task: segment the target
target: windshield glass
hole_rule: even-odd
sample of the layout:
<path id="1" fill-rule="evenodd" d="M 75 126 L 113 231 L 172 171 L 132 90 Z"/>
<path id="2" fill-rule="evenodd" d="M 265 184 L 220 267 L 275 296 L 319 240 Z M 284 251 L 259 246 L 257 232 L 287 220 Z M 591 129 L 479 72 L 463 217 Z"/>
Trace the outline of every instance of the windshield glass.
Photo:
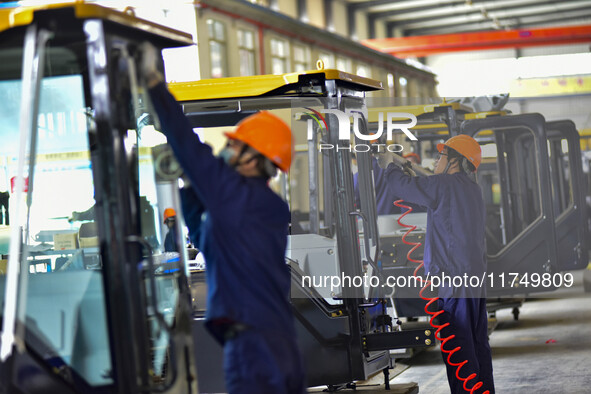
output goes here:
<path id="1" fill-rule="evenodd" d="M 28 155 L 24 168 L 25 186 L 20 194 L 15 187 L 18 163 L 21 98 L 23 91 L 21 68 L 23 61 L 23 41 L 7 39 L 0 48 L 0 97 L 4 98 L 0 110 L 0 139 L 0 195 L 3 203 L 0 207 L 2 222 L 0 226 L 0 297 L 4 302 L 5 292 L 6 266 L 9 259 L 9 244 L 12 228 L 19 226 L 22 236 L 22 263 L 26 280 L 21 280 L 22 294 L 26 294 L 26 303 L 19 303 L 17 327 L 24 327 L 26 346 L 50 365 L 65 372 L 60 375 L 75 385 L 98 386 L 112 383 L 110 349 L 107 330 L 102 273 L 102 266 L 94 215 L 94 187 L 88 131 L 92 128 L 92 111 L 85 99 L 83 67 L 80 59 L 85 59 L 83 42 L 72 43 L 66 48 L 50 40 L 45 51 L 45 64 L 40 85 L 37 124 L 30 139 L 37 142 L 33 155 Z M 21 215 L 15 210 L 18 199 L 27 209 L 21 210 Z"/>

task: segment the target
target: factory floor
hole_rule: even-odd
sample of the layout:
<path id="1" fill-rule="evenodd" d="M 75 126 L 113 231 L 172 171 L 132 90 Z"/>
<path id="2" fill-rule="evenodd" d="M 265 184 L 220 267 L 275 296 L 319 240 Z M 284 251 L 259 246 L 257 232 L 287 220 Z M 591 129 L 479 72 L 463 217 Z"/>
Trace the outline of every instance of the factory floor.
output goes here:
<path id="1" fill-rule="evenodd" d="M 578 394 L 591 393 L 591 293 L 584 293 L 582 282 L 583 271 L 574 271 L 575 283 L 572 288 L 548 293 L 551 298 L 527 300 L 520 309 L 519 319 L 515 321 L 510 309 L 499 310 L 496 315 L 497 323 L 495 330 L 490 336 L 490 343 L 492 351 L 496 393 L 527 394 L 535 393 L 540 394 Z M 357 390 L 369 393 L 388 393 L 413 394 L 417 392 L 431 394 L 449 394 L 446 373 L 438 346 L 419 353 L 411 359 L 398 361 L 395 369 L 391 371 L 391 387 L 394 391 L 385 391 L 381 374 L 366 382 L 359 382 Z"/>

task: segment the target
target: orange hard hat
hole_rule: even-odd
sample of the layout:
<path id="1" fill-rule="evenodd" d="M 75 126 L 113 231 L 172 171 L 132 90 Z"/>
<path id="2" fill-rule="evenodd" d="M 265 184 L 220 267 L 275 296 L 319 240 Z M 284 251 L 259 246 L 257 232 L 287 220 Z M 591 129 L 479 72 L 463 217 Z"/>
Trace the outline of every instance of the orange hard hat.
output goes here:
<path id="1" fill-rule="evenodd" d="M 420 157 L 417 153 L 411 152 L 404 155 L 403 154 L 403 158 L 408 159 L 411 157 L 412 157 L 416 158 L 419 162 L 419 163 L 421 162 L 421 158 Z"/>
<path id="2" fill-rule="evenodd" d="M 171 217 L 175 217 L 176 215 L 176 211 L 172 208 L 166 208 L 164 211 L 163 217 L 164 219 L 164 223 L 166 223 L 166 220 L 170 218 Z"/>
<path id="3" fill-rule="evenodd" d="M 291 164 L 293 147 L 291 130 L 287 124 L 278 117 L 266 111 L 261 111 L 246 118 L 239 122 L 235 131 L 223 133 L 229 138 L 238 140 L 243 142 L 257 151 L 267 158 L 283 171 L 287 172 Z"/>
<path id="4" fill-rule="evenodd" d="M 473 164 L 476 169 L 478 168 L 481 162 L 481 151 L 480 144 L 472 137 L 464 134 L 460 134 L 449 139 L 444 143 L 439 143 L 437 146 L 437 150 L 441 153 L 445 147 L 453 149 L 466 158 L 469 162 Z"/>

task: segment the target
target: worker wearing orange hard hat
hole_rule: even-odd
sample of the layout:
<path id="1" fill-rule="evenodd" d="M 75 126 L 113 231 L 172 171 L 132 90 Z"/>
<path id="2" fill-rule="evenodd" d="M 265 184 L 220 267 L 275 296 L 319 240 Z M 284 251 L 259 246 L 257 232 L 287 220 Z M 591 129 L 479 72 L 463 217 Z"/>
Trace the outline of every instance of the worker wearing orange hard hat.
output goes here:
<path id="1" fill-rule="evenodd" d="M 176 211 L 172 208 L 165 208 L 163 215 L 163 223 L 168 227 L 168 231 L 165 237 L 164 246 L 165 252 L 178 252 L 179 248 L 177 242 L 178 237 L 176 235 L 177 231 L 176 226 Z"/>
<path id="2" fill-rule="evenodd" d="M 443 156 L 449 156 L 447 153 L 453 154 L 442 162 L 441 159 L 438 164 L 446 163 L 442 171 L 443 173 L 447 173 L 453 165 L 457 165 L 457 170 L 452 171 L 455 173 L 460 172 L 470 174 L 476 171 L 481 162 L 481 148 L 477 141 L 473 138 L 467 135 L 461 134 L 449 139 L 444 143 L 437 144 L 437 151 Z M 437 168 L 434 172 L 437 173 Z"/>
<path id="3" fill-rule="evenodd" d="M 409 152 L 411 153 L 404 154 L 403 157 L 404 158 L 410 161 L 415 164 L 420 165 L 422 160 L 421 161 L 421 157 L 418 154 L 414 152 Z"/>
<path id="4" fill-rule="evenodd" d="M 176 218 L 176 211 L 172 208 L 167 208 L 164 210 L 163 217 L 163 223 L 165 224 L 172 218 Z"/>
<path id="5" fill-rule="evenodd" d="M 290 213 L 287 203 L 268 187 L 268 181 L 279 171 L 288 171 L 292 160 L 292 135 L 289 126 L 277 116 L 265 111 L 251 115 L 240 121 L 234 131 L 226 133 L 227 143 L 216 158 L 209 146 L 202 143 L 178 105 L 168 91 L 154 65 L 144 64 L 141 70 L 162 128 L 188 180 L 181 192 L 183 214 L 192 240 L 205 257 L 208 289 L 207 299 L 206 328 L 224 347 L 224 367 L 226 390 L 230 393 L 306 393 L 306 384 L 302 362 L 298 347 L 292 309 L 289 298 L 290 284 L 290 273 L 285 261 Z"/>
<path id="6" fill-rule="evenodd" d="M 391 190 L 405 200 L 427 207 L 427 224 L 424 254 L 425 271 L 432 279 L 436 276 L 452 278 L 454 285 L 450 283 L 439 287 L 439 308 L 444 312 L 438 317 L 440 325 L 447 325 L 441 330 L 440 339 L 455 335 L 441 347 L 449 351 L 459 347 L 449 359 L 447 353 L 442 353 L 446 364 L 449 385 L 452 393 L 464 393 L 463 381 L 456 377 L 457 364 L 467 360 L 460 372 L 461 377 L 477 374 L 466 385 L 470 389 L 478 382 L 482 382 L 481 392 L 494 393 L 494 384 L 491 353 L 487 332 L 488 315 L 486 310 L 485 285 L 484 281 L 464 283 L 456 287 L 456 278 L 473 277 L 484 278 L 486 274 L 485 221 L 485 208 L 481 191 L 475 179 L 475 173 L 481 162 L 481 147 L 475 139 L 467 135 L 457 135 L 436 146 L 440 156 L 436 164 L 433 176 L 421 177 L 411 177 L 393 163 L 387 164 L 384 175 Z M 392 157 L 381 162 L 386 163 L 392 160 L 399 161 Z"/>
<path id="7" fill-rule="evenodd" d="M 292 156 L 292 137 L 290 128 L 280 118 L 266 111 L 262 111 L 246 118 L 239 123 L 235 131 L 224 133 L 228 140 L 227 144 L 220 154 L 228 164 L 234 167 L 243 175 L 250 176 L 258 174 L 268 178 L 274 176 L 278 169 L 282 171 L 287 172 L 291 164 Z"/>

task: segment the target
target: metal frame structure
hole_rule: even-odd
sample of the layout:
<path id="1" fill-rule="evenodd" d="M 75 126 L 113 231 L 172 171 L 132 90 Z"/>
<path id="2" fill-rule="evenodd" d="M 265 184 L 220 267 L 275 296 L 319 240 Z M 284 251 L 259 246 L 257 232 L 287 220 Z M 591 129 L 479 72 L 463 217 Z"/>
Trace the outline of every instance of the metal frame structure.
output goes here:
<path id="1" fill-rule="evenodd" d="M 574 26 L 541 28 L 521 30 L 494 31 L 406 37 L 365 40 L 365 44 L 377 50 L 400 58 L 411 57 L 422 57 L 444 53 L 464 51 L 487 50 L 509 48 L 520 48 L 538 46 L 560 45 L 582 43 L 588 43 L 591 39 L 591 25 Z"/>
<path id="2" fill-rule="evenodd" d="M 189 35 L 99 5 L 76 2 L 0 9 L 0 49 L 15 55 L 3 60 L 8 70 L 18 69 L 19 55 L 24 43 L 23 82 L 31 82 L 31 88 L 23 91 L 21 130 L 21 161 L 28 154 L 29 189 L 26 210 L 30 210 L 34 181 L 39 108 L 40 82 L 44 77 L 59 77 L 75 71 L 81 80 L 88 124 L 89 152 L 95 196 L 94 215 L 98 230 L 100 266 L 97 270 L 86 269 L 71 274 L 53 273 L 41 277 L 29 275 L 28 257 L 36 253 L 29 244 L 29 236 L 19 237 L 19 228 L 28 232 L 29 223 L 13 217 L 11 225 L 17 233 L 11 240 L 18 248 L 11 248 L 5 295 L 8 305 L 17 299 L 16 344 L 8 340 L 14 329 L 7 322 L 10 315 L 5 307 L 2 341 L 3 355 L 0 367 L 3 377 L 0 386 L 8 392 L 36 393 L 47 392 L 74 393 L 137 393 L 141 392 L 184 393 L 197 391 L 192 350 L 190 316 L 191 312 L 190 295 L 185 270 L 179 268 L 162 280 L 176 283 L 178 298 L 173 314 L 174 326 L 170 325 L 158 307 L 157 281 L 152 246 L 141 233 L 144 225 L 139 190 L 137 150 L 129 149 L 126 141 L 129 130 L 137 128 L 138 106 L 139 77 L 135 71 L 141 55 L 139 45 L 147 39 L 160 47 L 176 47 L 193 44 Z M 73 311 L 74 316 L 63 314 L 36 316 L 34 325 L 25 314 L 27 306 L 51 310 L 53 291 L 62 287 L 91 292 L 67 283 L 78 278 L 91 277 L 92 289 L 99 297 L 97 313 L 104 308 L 106 316 L 105 332 L 101 332 L 100 321 L 90 324 L 86 313 Z M 89 384 L 79 372 L 94 364 L 85 353 L 93 349 L 93 340 L 108 349 L 110 369 L 94 373 L 103 374 L 99 384 Z M 155 331 L 166 333 L 167 365 L 173 372 L 161 379 L 154 379 L 150 350 Z M 45 342 L 46 328 L 61 327 L 62 340 L 74 340 L 62 337 L 70 333 L 86 343 L 76 342 L 71 353 L 62 357 Z M 59 48 L 65 48 L 74 55 L 67 66 L 60 66 Z M 34 280 L 30 286 L 38 286 L 37 293 L 48 293 L 31 301 L 27 281 Z M 65 318 L 78 320 L 76 332 L 65 331 Z M 24 171 L 19 171 L 16 184 L 24 185 Z M 7 74 L 0 78 L 18 79 Z M 15 199 L 20 199 L 20 186 Z"/>
<path id="3" fill-rule="evenodd" d="M 588 23 L 591 16 L 587 1 L 573 0 L 555 2 L 528 0 L 502 1 L 476 0 L 469 1 L 461 0 L 409 0 L 403 1 L 381 0 L 347 0 L 349 14 L 359 11 L 366 12 L 370 27 L 370 38 L 375 38 L 376 29 L 374 25 L 378 20 L 385 23 L 389 37 L 398 36 L 410 36 L 502 30 L 527 28 L 560 24 L 568 24 L 573 22 Z"/>
<path id="4" fill-rule="evenodd" d="M 388 349 L 426 346 L 433 342 L 432 331 L 419 330 L 375 332 L 370 328 L 372 315 L 369 308 L 378 304 L 365 294 L 361 288 L 342 288 L 342 293 L 331 299 L 312 288 L 302 286 L 302 275 L 309 275 L 327 264 L 334 264 L 335 270 L 330 273 L 362 277 L 363 261 L 374 267 L 375 253 L 379 259 L 377 219 L 371 174 L 371 156 L 369 152 L 358 152 L 359 182 L 363 191 L 360 210 L 355 210 L 350 140 L 339 140 L 339 122 L 336 116 L 326 116 L 326 129 L 315 126 L 312 139 L 308 141 L 308 172 L 310 208 L 308 214 L 309 234 L 291 235 L 288 259 L 292 272 L 292 297 L 299 342 L 307 367 L 308 385 L 327 385 L 332 388 L 369 377 L 373 373 L 388 369 L 391 361 Z M 294 74 L 219 79 L 169 85 L 171 90 L 183 106 L 185 112 L 195 127 L 220 126 L 222 118 L 226 126 L 232 126 L 241 118 L 259 109 L 267 109 L 319 107 L 323 109 L 355 112 L 360 115 L 361 131 L 368 133 L 367 121 L 362 114 L 366 112 L 363 92 L 382 88 L 380 82 L 333 70 L 321 69 Z M 220 374 L 209 370 L 212 381 L 206 382 L 200 381 L 205 390 L 216 391 L 223 390 Z M 310 250 L 322 243 L 334 258 L 333 262 L 318 259 Z M 212 349 L 211 339 L 202 337 L 197 340 L 197 349 Z M 317 152 L 320 141 L 341 148 L 325 152 Z M 194 325 L 196 332 L 203 332 L 199 317 Z M 199 360 L 200 351 L 196 350 L 199 365 L 206 367 L 207 360 Z M 363 233 L 360 228 L 359 216 L 363 224 Z"/>
<path id="5" fill-rule="evenodd" d="M 498 283 L 501 277 L 509 278 L 508 273 L 518 274 L 520 279 L 524 275 L 551 273 L 584 268 L 587 264 L 587 254 L 589 249 L 585 182 L 582 168 L 579 135 L 571 121 L 546 122 L 541 114 L 510 115 L 505 111 L 476 112 L 458 102 L 401 107 L 377 108 L 370 112 L 370 128 L 378 121 L 375 113 L 388 111 L 413 113 L 419 121 L 412 130 L 418 137 L 416 144 L 419 148 L 426 141 L 442 141 L 459 133 L 472 135 L 482 144 L 495 143 L 498 159 L 484 159 L 478 173 L 487 206 L 487 237 L 489 273 L 497 278 L 493 288 L 488 287 L 489 312 L 493 313 L 500 308 L 513 307 L 516 319 L 521 301 L 505 299 L 511 296 L 524 296 L 535 292 L 552 291 L 554 287 L 529 288 Z M 399 235 L 386 232 L 381 239 L 382 264 L 387 275 L 411 275 L 416 265 L 406 260 L 409 247 L 401 242 Z M 395 303 L 400 316 L 423 316 L 422 302 L 415 303 L 396 298 Z M 525 225 L 519 225 L 524 209 L 537 205 L 538 214 Z M 500 205 L 494 205 L 491 189 L 496 178 L 501 186 Z M 414 232 L 406 238 L 413 242 L 422 241 L 424 230 Z M 416 249 L 414 258 L 421 258 L 422 249 Z M 525 136 L 529 136 L 527 146 L 523 145 Z M 399 295 L 412 298 L 412 293 Z M 524 157 L 526 150 L 530 152 L 530 157 Z"/>
<path id="6" fill-rule="evenodd" d="M 573 122 L 569 120 L 546 122 L 546 129 L 550 146 L 550 160 L 553 191 L 554 210 L 559 213 L 556 216 L 556 233 L 558 245 L 558 269 L 563 270 L 571 270 L 585 268 L 588 262 L 589 236 L 589 229 L 587 225 L 587 218 L 589 214 L 586 199 L 587 194 L 585 176 L 583 172 L 582 157 L 580 146 L 580 137 Z M 566 142 L 566 150 L 564 146 Z"/>

